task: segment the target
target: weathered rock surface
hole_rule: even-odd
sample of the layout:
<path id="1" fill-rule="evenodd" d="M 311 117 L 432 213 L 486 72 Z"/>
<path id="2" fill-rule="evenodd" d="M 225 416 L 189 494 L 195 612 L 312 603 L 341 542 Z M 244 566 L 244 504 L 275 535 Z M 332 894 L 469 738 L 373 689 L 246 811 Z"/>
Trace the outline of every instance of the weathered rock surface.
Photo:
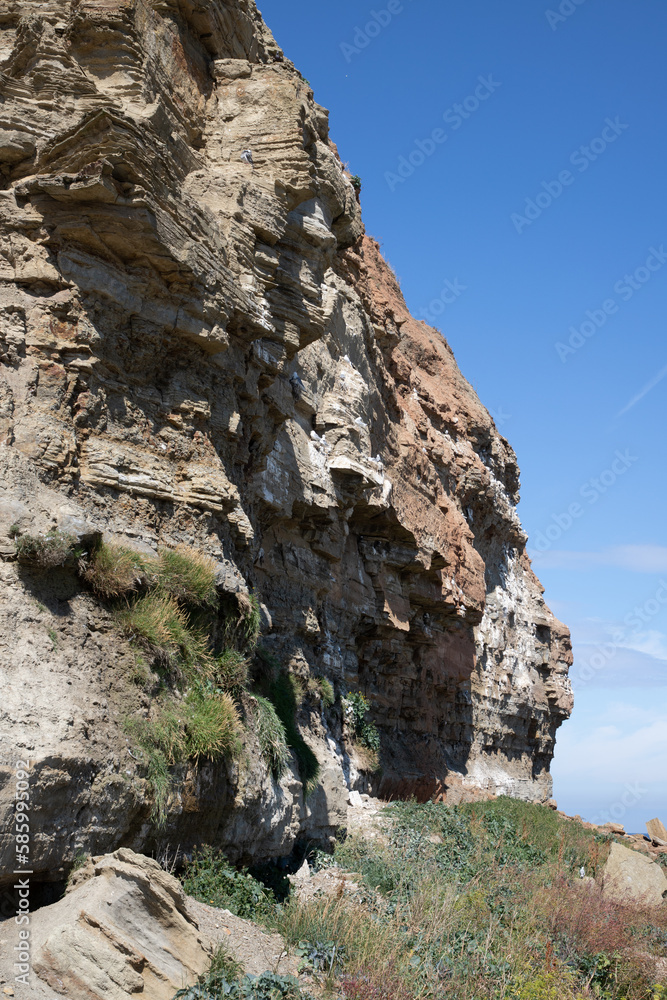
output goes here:
<path id="1" fill-rule="evenodd" d="M 633 903 L 649 906 L 660 906 L 667 897 L 667 879 L 662 868 L 650 858 L 613 842 L 609 857 L 603 869 L 603 893 L 618 903 Z"/>
<path id="2" fill-rule="evenodd" d="M 58 902 L 42 908 L 31 917 L 30 945 L 32 955 L 31 990 L 43 990 L 39 980 L 51 987 L 48 995 L 65 996 L 72 1000 L 125 1000 L 129 996 L 147 997 L 151 1000 L 170 1000 L 182 986 L 192 984 L 209 965 L 212 948 L 210 939 L 201 935 L 187 907 L 186 897 L 177 879 L 163 871 L 156 862 L 127 850 L 120 850 L 114 854 L 93 859 L 74 876 L 71 890 Z M 34 997 L 35 993 L 27 990 L 3 969 L 6 978 L 12 982 L 19 996 Z M 9 946 L 5 956 L 11 960 L 14 948 Z M 10 930 L 16 938 L 16 929 L 12 920 Z"/>
<path id="3" fill-rule="evenodd" d="M 376 243 L 364 236 L 355 190 L 328 136 L 327 113 L 276 44 L 251 0 L 75 0 L 4 2 L 0 24 L 0 554 L 1 738 L 9 758 L 0 762 L 1 872 L 12 872 L 13 759 L 32 760 L 32 863 L 40 878 L 61 879 L 79 850 L 100 854 L 122 846 L 150 850 L 156 845 L 145 778 L 127 749 L 122 718 L 149 707 L 130 682 L 134 657 L 107 614 L 66 570 L 39 577 L 12 560 L 11 526 L 32 532 L 63 523 L 149 547 L 182 542 L 199 546 L 218 560 L 224 587 L 254 587 L 263 600 L 266 644 L 294 673 L 327 675 L 340 691 L 366 692 L 383 737 L 381 795 L 507 794 L 546 801 L 556 729 L 571 711 L 569 634 L 546 607 L 516 512 L 520 480 L 515 455 L 462 375 L 442 335 L 412 318 Z M 245 764 L 204 766 L 182 775 L 163 837 L 185 850 L 205 839 L 244 859 L 289 853 L 299 836 L 324 841 L 345 819 L 348 788 L 365 786 L 339 737 L 316 711 L 302 712 L 301 729 L 322 762 L 323 784 L 306 803 L 295 768 L 277 786 L 250 747 Z M 243 149 L 252 150 L 254 167 L 240 160 Z"/>

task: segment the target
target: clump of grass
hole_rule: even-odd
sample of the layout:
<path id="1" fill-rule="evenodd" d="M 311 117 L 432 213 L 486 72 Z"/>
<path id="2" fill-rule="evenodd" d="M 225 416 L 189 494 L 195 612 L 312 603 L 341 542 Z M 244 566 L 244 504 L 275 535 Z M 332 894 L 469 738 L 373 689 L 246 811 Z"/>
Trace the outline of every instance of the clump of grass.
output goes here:
<path id="1" fill-rule="evenodd" d="M 236 697 L 247 688 L 249 679 L 249 667 L 247 658 L 241 653 L 234 649 L 225 649 L 221 655 L 215 659 L 215 679 L 221 688 Z"/>
<path id="2" fill-rule="evenodd" d="M 120 623 L 131 637 L 155 653 L 164 665 L 181 667 L 187 676 L 194 672 L 202 676 L 209 676 L 215 667 L 205 631 L 192 627 L 188 614 L 171 595 L 152 590 L 117 612 Z"/>
<path id="3" fill-rule="evenodd" d="M 52 529 L 45 534 L 34 535 L 22 534 L 14 536 L 16 553 L 19 561 L 23 563 L 31 564 L 40 569 L 51 569 L 62 566 L 79 558 L 84 553 L 74 535 L 56 529 Z"/>
<path id="4" fill-rule="evenodd" d="M 82 572 L 83 578 L 97 596 L 106 599 L 115 599 L 136 591 L 146 580 L 146 574 L 154 569 L 156 562 L 133 550 L 113 542 L 109 543 L 102 542 L 96 546 Z"/>
<path id="5" fill-rule="evenodd" d="M 238 755 L 242 748 L 240 718 L 230 695 L 225 693 L 213 698 L 205 697 L 193 692 L 188 697 L 186 704 L 185 725 L 185 753 L 187 758 L 197 762 L 201 758 L 217 760 L 223 757 L 233 757 Z"/>
<path id="6" fill-rule="evenodd" d="M 203 758 L 214 761 L 226 757 L 236 757 L 241 751 L 241 723 L 232 699 L 226 694 L 208 698 L 192 691 L 180 705 L 173 702 L 161 705 L 152 719 L 126 719 L 125 728 L 143 752 L 147 772 L 146 776 L 153 790 L 153 806 L 151 817 L 158 826 L 163 826 L 166 820 L 168 803 L 173 787 L 173 768 L 190 760 L 196 762 Z"/>
<path id="7" fill-rule="evenodd" d="M 333 686 L 330 680 L 324 677 L 317 677 L 316 681 L 318 685 L 322 702 L 325 708 L 329 708 L 333 706 L 335 702 L 335 694 Z"/>
<path id="8" fill-rule="evenodd" d="M 300 734 L 296 721 L 300 688 L 297 680 L 293 675 L 283 672 L 268 687 L 268 696 L 284 728 L 287 745 L 295 752 L 305 796 L 310 795 L 319 783 L 320 766 L 316 756 Z"/>
<path id="9" fill-rule="evenodd" d="M 258 596 L 253 593 L 246 594 L 238 593 L 223 599 L 223 612 L 225 619 L 224 634 L 226 645 L 230 648 L 235 648 L 249 655 L 255 651 L 261 634 L 261 610 Z"/>
<path id="10" fill-rule="evenodd" d="M 8 537 L 12 540 L 14 540 L 21 535 L 21 530 L 19 524 L 15 523 L 10 526 L 8 533 Z"/>
<path id="11" fill-rule="evenodd" d="M 255 722 L 261 753 L 275 780 L 279 781 L 289 764 L 290 756 L 284 725 L 279 718 L 273 705 L 268 699 L 258 695 L 256 696 L 257 710 Z"/>
<path id="12" fill-rule="evenodd" d="M 273 911 L 276 902 L 273 893 L 262 884 L 245 871 L 239 871 L 232 866 L 222 852 L 216 852 L 208 845 L 194 852 L 191 860 L 187 865 L 181 879 L 185 892 L 201 902 L 228 910 L 238 916 L 247 919 L 262 919 L 268 917 Z"/>
<path id="13" fill-rule="evenodd" d="M 217 605 L 216 575 L 215 562 L 203 553 L 183 545 L 171 549 L 160 549 L 157 566 L 157 582 L 160 589 L 182 604 L 195 607 L 213 607 Z"/>

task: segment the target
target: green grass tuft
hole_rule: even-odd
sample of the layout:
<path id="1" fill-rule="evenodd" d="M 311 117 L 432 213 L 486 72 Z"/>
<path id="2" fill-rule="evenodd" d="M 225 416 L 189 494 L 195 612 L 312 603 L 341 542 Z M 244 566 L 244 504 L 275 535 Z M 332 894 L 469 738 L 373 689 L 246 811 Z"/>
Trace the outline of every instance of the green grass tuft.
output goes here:
<path id="1" fill-rule="evenodd" d="M 255 723 L 262 756 L 276 781 L 280 779 L 289 765 L 290 755 L 284 726 L 277 714 L 273 705 L 267 698 L 257 695 L 257 711 Z"/>
<path id="2" fill-rule="evenodd" d="M 182 545 L 174 549 L 161 549 L 158 556 L 157 577 L 158 586 L 166 593 L 183 605 L 198 607 L 213 607 L 217 606 L 216 571 L 215 562 L 203 553 Z"/>
<path id="3" fill-rule="evenodd" d="M 97 596 L 107 600 L 122 597 L 136 591 L 145 579 L 147 574 L 154 570 L 155 561 L 135 551 L 115 543 L 101 542 L 93 551 L 87 564 L 82 572 L 83 578 Z"/>
<path id="4" fill-rule="evenodd" d="M 187 612 L 181 608 L 172 596 L 158 592 L 150 592 L 135 600 L 132 604 L 117 611 L 117 616 L 122 626 L 131 637 L 151 649 L 165 664 L 180 667 L 186 676 L 209 676 L 214 670 L 214 661 L 209 648 L 208 637 L 204 631 L 192 627 Z"/>
<path id="5" fill-rule="evenodd" d="M 249 679 L 249 668 L 247 658 L 241 653 L 233 649 L 227 649 L 215 659 L 214 680 L 222 689 L 237 697 L 247 688 Z"/>
<path id="6" fill-rule="evenodd" d="M 147 778 L 153 790 L 153 806 L 151 818 L 159 826 L 163 826 L 166 820 L 168 803 L 173 787 L 173 768 L 190 760 L 196 762 L 203 758 L 214 761 L 226 757 L 237 757 L 242 748 L 241 735 L 242 729 L 239 717 L 231 697 L 225 694 L 214 697 L 205 697 L 192 691 L 182 703 L 168 702 L 160 706 L 154 717 L 148 720 L 132 718 L 126 720 L 125 729 L 143 752 Z"/>
<path id="7" fill-rule="evenodd" d="M 222 694 L 214 698 L 202 696 L 192 692 L 187 698 L 185 716 L 185 755 L 195 762 L 202 758 L 215 761 L 223 757 L 233 757 L 238 755 L 242 749 L 241 734 L 241 724 L 237 711 L 229 694 Z"/>
<path id="8" fill-rule="evenodd" d="M 274 707 L 277 715 L 284 727 L 287 744 L 294 752 L 297 758 L 300 775 L 306 797 L 312 793 L 319 783 L 320 767 L 316 755 L 305 742 L 299 731 L 296 721 L 299 689 L 297 679 L 284 671 L 269 685 L 268 696 Z"/>

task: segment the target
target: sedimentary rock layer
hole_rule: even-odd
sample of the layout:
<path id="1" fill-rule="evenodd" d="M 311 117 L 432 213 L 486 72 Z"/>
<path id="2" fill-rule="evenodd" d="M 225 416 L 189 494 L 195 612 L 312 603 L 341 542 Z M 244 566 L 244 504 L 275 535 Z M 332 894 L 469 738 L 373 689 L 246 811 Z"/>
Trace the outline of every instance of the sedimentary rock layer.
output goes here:
<path id="1" fill-rule="evenodd" d="M 251 0 L 49 0 L 0 3 L 0 554 L 0 658 L 2 669 L 3 808 L 7 818 L 13 802 L 11 761 L 25 755 L 32 760 L 35 869 L 55 879 L 79 849 L 100 853 L 125 845 L 142 850 L 153 843 L 146 789 L 122 729 L 131 652 L 107 611 L 65 571 L 40 580 L 14 561 L 10 533 L 83 523 L 132 545 L 191 543 L 219 560 L 221 587 L 261 594 L 265 644 L 293 673 L 328 676 L 339 692 L 364 691 L 382 735 L 381 794 L 464 795 L 472 789 L 546 799 L 556 730 L 571 709 L 569 633 L 550 613 L 525 552 L 526 538 L 516 514 L 520 478 L 514 453 L 462 374 L 442 334 L 413 319 L 376 243 L 364 235 L 357 192 L 328 134 L 327 112 L 276 44 Z M 189 776 L 172 804 L 167 834 L 176 844 L 208 839 L 240 858 L 287 854 L 298 836 L 324 837 L 343 821 L 348 786 L 363 783 L 339 736 L 317 712 L 304 709 L 300 722 L 322 765 L 321 788 L 305 803 L 295 768 L 278 786 L 260 765 L 206 766 Z M 7 841 L 3 868 L 14 867 Z"/>

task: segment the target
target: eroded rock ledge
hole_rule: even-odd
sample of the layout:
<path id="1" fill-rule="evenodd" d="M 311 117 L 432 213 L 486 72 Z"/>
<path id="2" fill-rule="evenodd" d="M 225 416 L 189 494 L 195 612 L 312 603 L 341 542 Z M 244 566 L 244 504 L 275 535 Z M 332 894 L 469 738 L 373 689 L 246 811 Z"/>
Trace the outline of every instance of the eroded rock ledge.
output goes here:
<path id="1" fill-rule="evenodd" d="M 296 673 L 326 675 L 342 691 L 361 689 L 369 698 L 383 738 L 380 795 L 504 793 L 545 801 L 556 730 L 571 710 L 569 632 L 551 615 L 525 552 L 526 537 L 515 514 L 520 480 L 514 453 L 463 376 L 442 336 L 410 316 L 392 272 L 363 230 L 357 196 L 328 133 L 327 113 L 274 41 L 251 0 L 71 0 L 21 0 L 0 6 L 0 552 L 1 725 L 3 754 L 33 759 L 34 866 L 45 878 L 59 878 L 79 849 L 98 854 L 124 846 L 143 851 L 155 845 L 146 791 L 120 726 L 129 704 L 122 678 L 132 655 L 107 613 L 65 573 L 38 582 L 13 562 L 9 529 L 36 530 L 78 518 L 125 542 L 197 545 L 216 558 L 231 589 L 250 586 L 262 596 L 266 646 Z M 322 785 L 306 804 L 295 770 L 277 786 L 258 762 L 234 768 L 207 766 L 190 775 L 173 803 L 166 836 L 183 847 L 205 839 L 244 859 L 289 853 L 298 836 L 325 839 L 344 819 L 348 787 L 364 785 L 339 738 L 316 712 L 303 712 L 300 726 L 322 762 Z M 2 807 L 7 832 L 13 793 L 10 768 L 3 768 Z M 6 840 L 2 865 L 7 873 L 14 865 Z M 255 166 L 241 161 L 242 150 L 251 149 Z"/>

